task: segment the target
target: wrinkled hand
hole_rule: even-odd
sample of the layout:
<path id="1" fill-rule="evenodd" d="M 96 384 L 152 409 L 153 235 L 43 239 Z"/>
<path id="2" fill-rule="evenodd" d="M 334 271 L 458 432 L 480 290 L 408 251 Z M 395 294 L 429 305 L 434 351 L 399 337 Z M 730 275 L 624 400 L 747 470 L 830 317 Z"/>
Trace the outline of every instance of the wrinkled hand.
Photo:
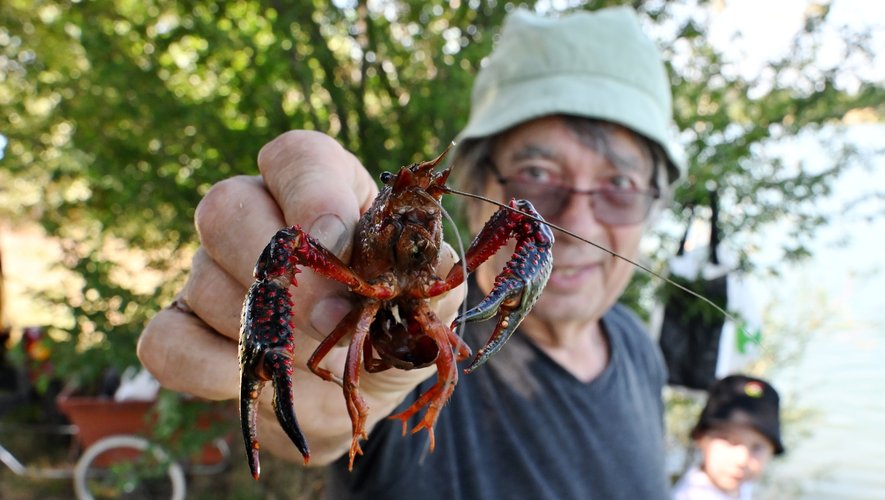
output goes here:
<path id="1" fill-rule="evenodd" d="M 282 227 L 299 224 L 346 262 L 349 258 L 355 223 L 377 194 L 377 185 L 355 157 L 330 138 L 317 132 L 295 131 L 281 135 L 262 149 L 257 158 L 261 177 L 233 177 L 215 185 L 197 207 L 195 221 L 202 245 L 193 258 L 191 273 L 174 306 L 160 311 L 146 327 L 137 346 L 140 360 L 164 387 L 213 400 L 236 399 L 239 394 L 239 374 L 237 345 L 243 300 L 259 255 L 273 234 Z M 294 380 L 296 402 L 295 409 L 312 451 L 312 464 L 322 465 L 336 458 L 349 448 L 351 427 L 340 388 L 311 374 L 305 364 L 320 340 L 329 334 L 351 307 L 343 287 L 304 268 L 293 291 L 296 357 Z M 391 411 L 411 389 L 433 373 L 434 367 L 406 372 L 394 369 L 375 374 L 364 373 L 360 387 L 371 409 L 369 428 Z M 296 460 L 301 457 L 281 431 L 271 410 L 269 389 L 263 393 L 259 423 L 259 434 L 264 450 Z M 434 305 L 444 323 L 452 321 L 463 296 L 463 288 L 442 298 Z M 325 359 L 321 366 L 341 376 L 347 348 L 338 346 Z M 440 267 L 443 276 L 457 259 L 449 250 Z"/>

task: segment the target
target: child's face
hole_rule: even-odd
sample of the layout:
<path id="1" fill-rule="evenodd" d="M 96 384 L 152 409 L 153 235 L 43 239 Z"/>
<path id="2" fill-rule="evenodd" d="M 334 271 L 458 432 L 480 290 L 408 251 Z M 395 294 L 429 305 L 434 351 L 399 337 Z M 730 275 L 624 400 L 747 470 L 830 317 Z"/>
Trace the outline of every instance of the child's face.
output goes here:
<path id="1" fill-rule="evenodd" d="M 752 480 L 761 475 L 774 452 L 774 446 L 765 436 L 749 426 L 738 424 L 728 424 L 705 431 L 695 442 L 703 455 L 703 469 L 716 487 L 727 492 L 735 492 L 743 482 Z"/>

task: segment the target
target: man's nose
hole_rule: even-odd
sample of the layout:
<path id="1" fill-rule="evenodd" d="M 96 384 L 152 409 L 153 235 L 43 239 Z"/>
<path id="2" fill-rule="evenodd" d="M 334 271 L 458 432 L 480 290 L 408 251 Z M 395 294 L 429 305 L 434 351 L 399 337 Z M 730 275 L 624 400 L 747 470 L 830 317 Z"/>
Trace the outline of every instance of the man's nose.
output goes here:
<path id="1" fill-rule="evenodd" d="M 605 224 L 599 219 L 597 211 L 593 205 L 591 196 L 585 193 L 578 193 L 570 192 L 563 195 L 568 197 L 562 208 L 553 220 L 571 229 L 577 229 L 586 226 L 604 226 Z"/>

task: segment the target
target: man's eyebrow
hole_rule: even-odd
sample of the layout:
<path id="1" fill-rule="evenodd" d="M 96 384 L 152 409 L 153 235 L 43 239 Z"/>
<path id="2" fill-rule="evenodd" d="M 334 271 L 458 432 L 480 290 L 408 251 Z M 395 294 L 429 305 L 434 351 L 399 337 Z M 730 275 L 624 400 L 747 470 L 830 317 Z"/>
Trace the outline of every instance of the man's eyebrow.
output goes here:
<path id="1" fill-rule="evenodd" d="M 609 160 L 619 171 L 627 173 L 632 172 L 641 172 L 645 170 L 645 162 L 641 160 L 643 159 L 631 154 L 620 154 L 617 152 L 609 150 L 607 156 Z"/>
<path id="2" fill-rule="evenodd" d="M 511 157 L 511 161 L 515 162 L 521 160 L 537 158 L 553 159 L 555 156 L 554 152 L 548 147 L 536 144 L 528 144 L 515 152 Z"/>
<path id="3" fill-rule="evenodd" d="M 643 158 L 632 154 L 622 154 L 604 144 L 601 152 L 618 171 L 623 173 L 642 172 L 646 171 L 646 163 Z M 522 160 L 540 158 L 554 160 L 558 157 L 553 149 L 546 145 L 533 143 L 529 143 L 518 150 L 511 157 L 511 162 L 517 162 Z"/>

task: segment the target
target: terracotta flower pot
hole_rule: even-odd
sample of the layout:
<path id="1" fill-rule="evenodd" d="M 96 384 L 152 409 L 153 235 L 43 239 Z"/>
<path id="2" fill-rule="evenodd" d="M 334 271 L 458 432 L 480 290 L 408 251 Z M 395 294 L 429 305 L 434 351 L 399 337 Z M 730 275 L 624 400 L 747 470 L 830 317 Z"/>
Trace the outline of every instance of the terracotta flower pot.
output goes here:
<path id="1" fill-rule="evenodd" d="M 152 424 L 148 415 L 156 401 L 127 401 L 119 402 L 108 398 L 62 395 L 56 399 L 58 408 L 78 430 L 77 438 L 83 451 L 104 437 L 121 434 L 142 436 L 150 439 Z M 195 429 L 205 430 L 214 423 L 232 421 L 231 408 L 221 408 L 216 411 L 212 411 L 199 415 Z M 192 459 L 198 464 L 211 466 L 221 464 L 228 456 L 212 443 L 207 443 L 200 454 Z M 138 452 L 126 450 L 111 450 L 96 458 L 96 464 L 104 467 L 123 460 L 132 460 Z M 231 436 L 226 436 L 225 441 L 229 443 Z"/>
<path id="2" fill-rule="evenodd" d="M 106 398 L 71 396 L 60 396 L 56 401 L 58 407 L 71 423 L 78 428 L 77 437 L 83 451 L 104 437 L 119 434 L 139 435 L 144 436 L 148 434 L 147 413 L 153 405 L 155 401 L 131 401 L 119 402 Z M 124 459 L 131 459 L 137 456 L 137 452 L 128 450 L 112 450 L 98 457 L 96 465 L 105 466 Z"/>

